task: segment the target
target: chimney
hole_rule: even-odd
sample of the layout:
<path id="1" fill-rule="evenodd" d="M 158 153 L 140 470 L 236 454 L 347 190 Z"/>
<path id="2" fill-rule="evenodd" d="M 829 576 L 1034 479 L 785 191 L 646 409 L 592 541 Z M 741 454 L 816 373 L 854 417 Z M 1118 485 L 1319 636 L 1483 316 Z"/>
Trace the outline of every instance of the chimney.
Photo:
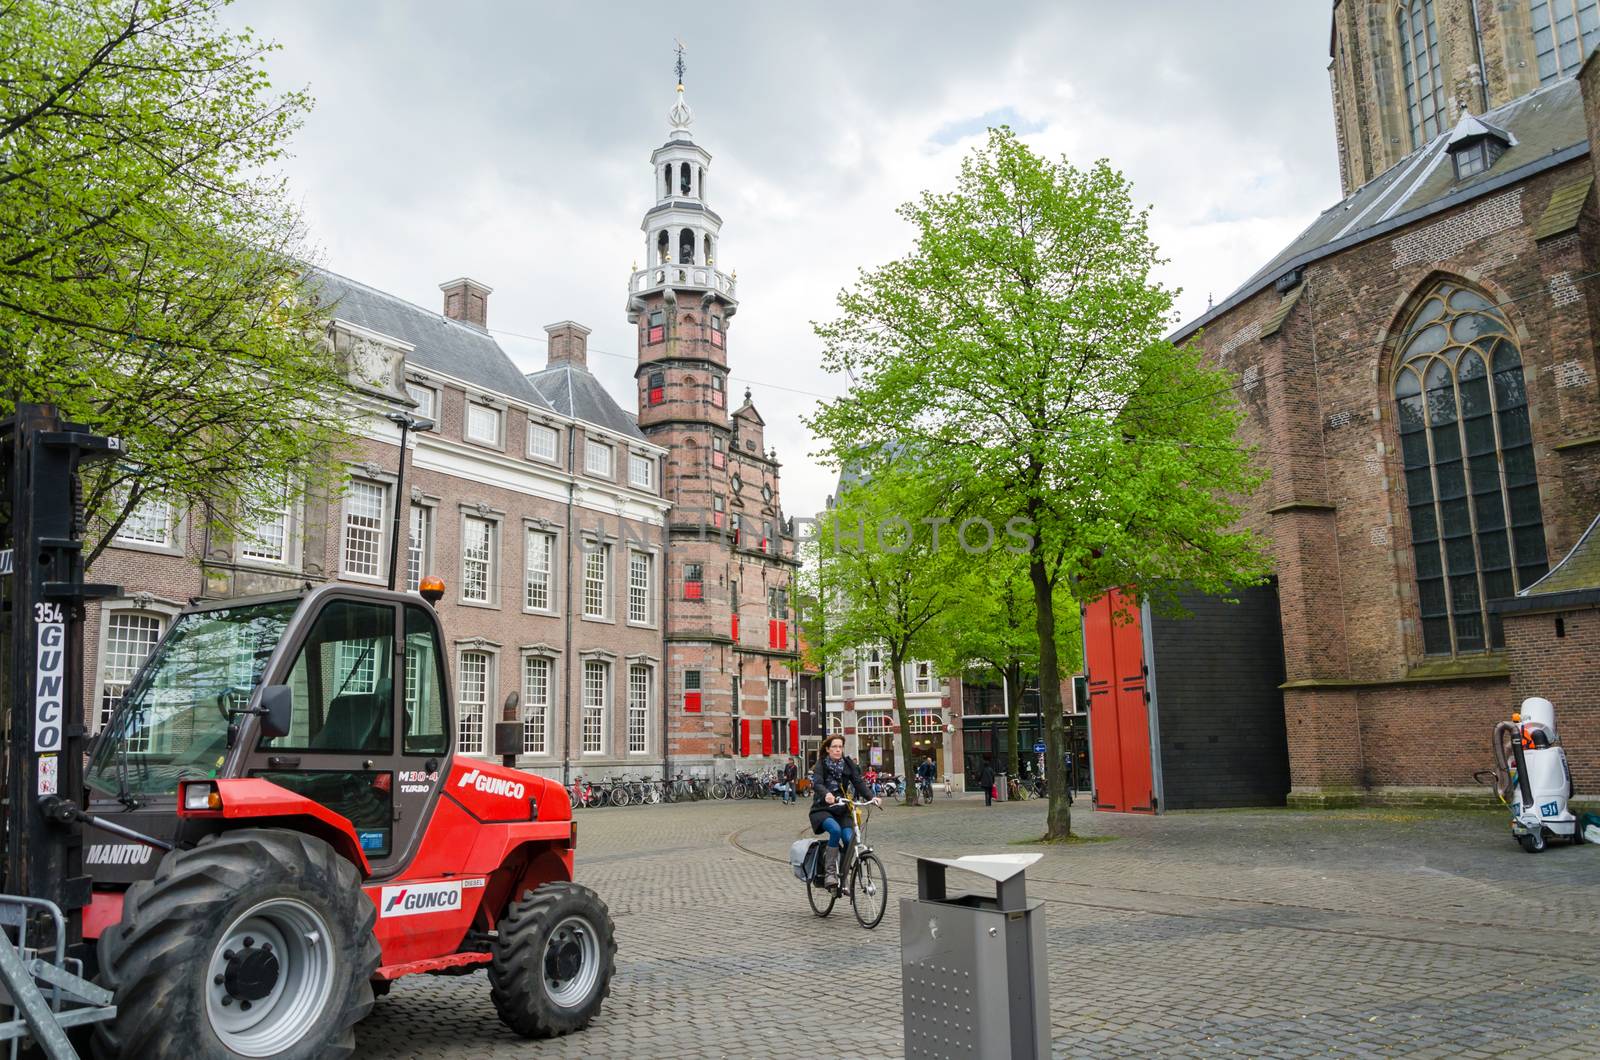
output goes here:
<path id="1" fill-rule="evenodd" d="M 486 330 L 488 296 L 493 292 L 491 287 L 469 278 L 462 277 L 441 284 L 440 288 L 444 293 L 443 314 L 448 317 Z"/>
<path id="2" fill-rule="evenodd" d="M 572 321 L 568 320 L 544 326 L 548 337 L 548 367 L 568 364 L 587 369 L 587 337 L 590 333 L 590 329 Z"/>

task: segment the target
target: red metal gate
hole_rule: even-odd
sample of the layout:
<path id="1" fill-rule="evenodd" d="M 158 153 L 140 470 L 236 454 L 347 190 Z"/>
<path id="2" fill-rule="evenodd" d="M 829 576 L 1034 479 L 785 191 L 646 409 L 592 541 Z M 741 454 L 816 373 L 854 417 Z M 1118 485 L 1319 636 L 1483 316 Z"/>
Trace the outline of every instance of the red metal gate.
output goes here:
<path id="1" fill-rule="evenodd" d="M 1151 739 L 1146 685 L 1147 665 L 1144 656 L 1142 623 L 1136 602 L 1118 591 L 1087 604 L 1084 614 L 1084 644 L 1088 674 L 1090 722 L 1095 807 L 1102 810 L 1153 813 L 1155 809 Z M 1132 621 L 1123 623 L 1113 619 L 1117 610 L 1132 611 Z"/>

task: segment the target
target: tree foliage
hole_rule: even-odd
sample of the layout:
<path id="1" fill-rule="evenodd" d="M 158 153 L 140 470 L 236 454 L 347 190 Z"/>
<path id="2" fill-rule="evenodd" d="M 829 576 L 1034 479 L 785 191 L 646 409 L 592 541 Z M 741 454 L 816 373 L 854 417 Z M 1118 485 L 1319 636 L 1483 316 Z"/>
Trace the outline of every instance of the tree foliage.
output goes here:
<path id="1" fill-rule="evenodd" d="M 868 649 L 883 652 L 901 735 L 901 768 L 908 802 L 916 802 L 911 720 L 906 701 L 905 668 L 913 660 L 933 656 L 942 621 L 971 597 L 968 568 L 950 535 L 933 535 L 921 520 L 935 508 L 924 481 L 907 474 L 899 463 L 886 463 L 866 472 L 858 468 L 854 483 L 846 487 L 828 512 L 819 521 L 809 543 L 807 594 L 815 597 L 826 616 L 807 633 L 813 660 L 836 671 Z"/>
<path id="2" fill-rule="evenodd" d="M 816 328 L 825 345 L 824 365 L 855 380 L 847 395 L 822 405 L 809 424 L 835 460 L 859 459 L 900 444 L 915 447 L 926 475 L 950 485 L 949 506 L 959 517 L 1022 530 L 1035 615 L 1049 762 L 1060 763 L 1064 750 L 1056 624 L 1058 592 L 1086 601 L 1118 586 L 1161 600 L 1172 600 L 1182 586 L 1216 593 L 1263 578 L 1267 565 L 1256 538 L 1231 526 L 1261 477 L 1233 435 L 1240 418 L 1229 372 L 1203 363 L 1198 348 L 1171 344 L 1172 294 L 1150 278 L 1160 259 L 1125 179 L 1104 160 L 1086 169 L 1038 156 L 1006 129 L 998 129 L 963 161 L 955 191 L 925 194 L 899 211 L 915 230 L 915 246 L 905 257 L 865 272 L 839 298 L 840 316 Z M 1062 769 L 1050 770 L 1050 835 L 1071 834 Z"/>
<path id="3" fill-rule="evenodd" d="M 306 297 L 303 230 L 272 168 L 311 102 L 304 92 L 274 93 L 262 62 L 271 45 L 219 26 L 217 0 L 0 0 L 0 416 L 21 400 L 56 404 L 65 416 L 122 439 L 131 459 L 94 471 L 85 497 L 104 542 L 147 497 L 222 515 L 282 502 L 282 484 L 327 467 L 326 453 L 346 428 L 334 394 L 344 387 L 344 370 L 323 336 L 325 310 Z"/>

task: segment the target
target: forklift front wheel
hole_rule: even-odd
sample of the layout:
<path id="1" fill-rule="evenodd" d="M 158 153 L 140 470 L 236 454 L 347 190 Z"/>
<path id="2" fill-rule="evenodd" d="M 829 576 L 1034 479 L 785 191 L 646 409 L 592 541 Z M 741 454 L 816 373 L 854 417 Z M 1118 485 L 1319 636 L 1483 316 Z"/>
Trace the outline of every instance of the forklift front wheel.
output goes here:
<path id="1" fill-rule="evenodd" d="M 609 990 L 615 962 L 614 928 L 606 905 L 592 889 L 568 882 L 551 882 L 527 892 L 500 919 L 489 968 L 492 999 L 502 1023 L 527 1038 L 547 1038 L 577 1031 L 593 1020 Z"/>
<path id="2" fill-rule="evenodd" d="M 1545 847 L 1546 843 L 1542 828 L 1519 836 L 1518 840 L 1525 852 L 1532 854 L 1542 851 Z"/>

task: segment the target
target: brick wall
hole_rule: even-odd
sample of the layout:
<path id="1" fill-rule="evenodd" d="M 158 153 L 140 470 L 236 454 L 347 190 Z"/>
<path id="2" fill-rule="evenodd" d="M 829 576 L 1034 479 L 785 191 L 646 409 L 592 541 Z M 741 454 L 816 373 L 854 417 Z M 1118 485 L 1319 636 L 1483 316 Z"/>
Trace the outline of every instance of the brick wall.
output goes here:
<path id="1" fill-rule="evenodd" d="M 1557 612 L 1529 612 L 1505 615 L 1506 636 L 1512 669 L 1510 708 L 1532 695 L 1549 699 L 1555 707 L 1557 729 L 1567 756 L 1576 794 L 1591 799 L 1600 793 L 1600 692 L 1594 677 L 1600 673 L 1600 608 L 1591 608 Z M 1495 721 L 1509 718 L 1509 709 L 1503 709 Z"/>

